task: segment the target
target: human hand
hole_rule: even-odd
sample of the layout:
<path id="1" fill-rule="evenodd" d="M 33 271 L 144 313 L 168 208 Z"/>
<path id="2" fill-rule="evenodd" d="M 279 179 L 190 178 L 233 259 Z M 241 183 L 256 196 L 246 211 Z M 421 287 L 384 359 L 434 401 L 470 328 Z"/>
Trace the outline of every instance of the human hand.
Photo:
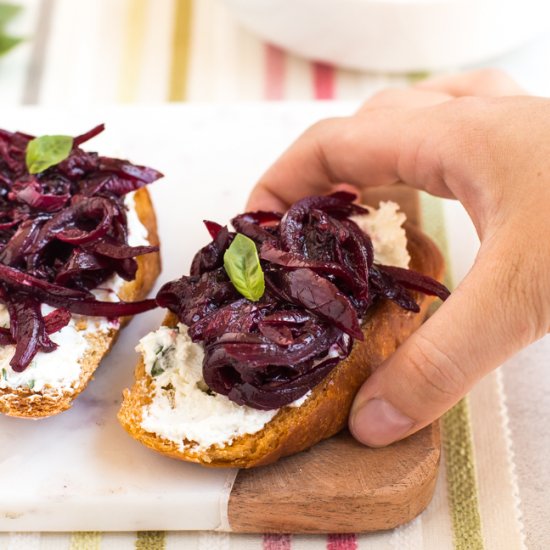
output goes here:
<path id="1" fill-rule="evenodd" d="M 359 193 L 369 187 L 401 182 L 439 196 L 459 199 L 471 217 L 482 243 L 473 268 L 440 309 L 370 376 L 356 396 L 348 424 L 357 440 L 372 446 L 384 446 L 413 433 L 435 420 L 464 396 L 477 381 L 523 347 L 550 331 L 550 100 L 526 96 L 522 89 L 504 74 L 493 70 L 484 71 L 426 81 L 412 88 L 388 90 L 375 95 L 354 116 L 324 120 L 309 128 L 276 162 L 259 181 L 248 200 L 247 210 L 283 210 L 303 196 L 329 193 L 343 181 L 355 187 Z"/>

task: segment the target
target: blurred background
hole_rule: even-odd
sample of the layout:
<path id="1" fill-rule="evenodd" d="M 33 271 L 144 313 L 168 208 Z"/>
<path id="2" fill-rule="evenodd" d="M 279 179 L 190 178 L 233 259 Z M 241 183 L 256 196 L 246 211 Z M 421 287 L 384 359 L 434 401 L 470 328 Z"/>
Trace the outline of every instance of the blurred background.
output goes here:
<path id="1" fill-rule="evenodd" d="M 543 0 L 101 0 L 16 0 L 11 4 L 0 2 L 0 100 L 3 105 L 32 104 L 59 106 L 120 102 L 125 103 L 160 103 L 168 101 L 208 101 L 343 99 L 358 100 L 383 87 L 404 85 L 432 74 L 486 66 L 505 68 L 533 93 L 550 96 L 550 2 Z"/>

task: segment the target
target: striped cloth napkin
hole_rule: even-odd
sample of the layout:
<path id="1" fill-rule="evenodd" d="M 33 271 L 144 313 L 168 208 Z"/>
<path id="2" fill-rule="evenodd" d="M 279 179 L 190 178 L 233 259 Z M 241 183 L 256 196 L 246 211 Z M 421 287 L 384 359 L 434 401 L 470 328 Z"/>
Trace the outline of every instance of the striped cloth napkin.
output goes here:
<path id="1" fill-rule="evenodd" d="M 390 76 L 358 73 L 300 59 L 261 41 L 237 26 L 223 5 L 215 0 L 20 0 L 25 10 L 13 24 L 13 32 L 29 39 L 0 62 L 0 99 L 4 106 L 23 104 L 70 107 L 114 103 L 160 103 L 168 101 L 317 100 L 364 98 L 382 88 L 409 84 L 422 75 Z M 507 369 L 489 375 L 443 419 L 444 448 L 441 471 L 434 499 L 426 511 L 412 523 L 389 532 L 366 535 L 246 535 L 219 533 L 151 532 L 141 533 L 0 533 L 0 549 L 168 549 L 303 550 L 315 548 L 342 550 L 391 548 L 400 549 L 516 549 L 525 547 L 544 548 L 550 540 L 547 503 L 528 476 L 531 462 L 544 473 L 542 462 L 549 451 L 550 434 L 546 433 L 546 447 L 539 445 L 532 455 L 526 454 L 524 442 L 532 441 L 530 427 L 536 412 L 523 410 L 512 388 L 535 393 L 543 401 L 550 384 L 544 380 L 534 389 L 538 365 L 526 356 L 518 361 L 531 372 L 531 386 L 517 384 Z M 448 256 L 457 232 L 446 233 L 445 226 L 453 227 L 439 200 L 423 198 L 424 226 Z M 540 357 L 550 355 L 548 338 L 537 350 Z M 510 60 L 511 68 L 520 66 L 517 57 Z M 508 407 L 511 403 L 516 414 L 509 419 Z M 548 78 L 543 85 L 550 89 Z"/>

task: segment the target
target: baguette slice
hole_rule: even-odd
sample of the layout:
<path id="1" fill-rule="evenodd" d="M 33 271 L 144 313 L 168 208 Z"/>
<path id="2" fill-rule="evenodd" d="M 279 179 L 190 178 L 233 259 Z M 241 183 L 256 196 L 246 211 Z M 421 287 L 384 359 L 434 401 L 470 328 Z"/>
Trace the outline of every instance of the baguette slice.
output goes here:
<path id="1" fill-rule="evenodd" d="M 93 333 L 86 337 L 89 345 L 80 362 L 81 371 L 79 380 L 75 381 L 70 389 L 61 389 L 46 385 L 41 392 L 35 392 L 28 387 L 13 389 L 8 388 L 0 389 L 0 413 L 15 417 L 30 418 L 39 418 L 48 417 L 59 413 L 71 407 L 74 399 L 84 390 L 92 378 L 102 359 L 109 351 L 114 344 L 122 327 L 129 322 L 130 317 L 123 317 L 118 329 L 113 328 L 109 332 Z M 152 288 L 161 268 L 159 253 L 151 253 L 137 258 L 138 266 L 136 277 L 133 281 L 124 283 L 118 294 L 120 299 L 127 301 L 136 301 L 145 298 Z M 159 242 L 155 213 L 147 188 L 141 188 L 134 195 L 135 208 L 139 219 L 148 232 L 148 240 L 151 245 L 158 246 Z"/>
<path id="2" fill-rule="evenodd" d="M 185 441 L 183 451 L 181 446 L 144 430 L 141 425 L 143 408 L 151 402 L 153 379 L 146 373 L 142 359 L 137 365 L 135 375 L 136 380 L 131 390 L 125 390 L 123 402 L 117 418 L 131 436 L 148 447 L 171 457 L 212 467 L 230 467 L 247 468 L 265 465 L 308 448 L 316 443 L 337 433 L 346 426 L 348 414 L 356 393 L 371 371 L 394 352 L 397 347 L 423 322 L 433 297 L 416 294 L 416 298 L 421 308 L 420 313 L 413 314 L 388 301 L 380 301 L 363 324 L 364 342 L 356 341 L 350 355 L 335 367 L 327 377 L 313 389 L 309 398 L 299 407 L 284 407 L 259 432 L 238 437 L 230 445 L 210 447 L 200 451 L 193 450 L 193 442 Z M 409 252 L 411 256 L 411 268 L 439 280 L 443 277 L 444 262 L 440 253 L 433 242 L 414 226 L 406 225 Z M 163 323 L 168 326 L 176 326 L 177 318 L 170 312 Z"/>

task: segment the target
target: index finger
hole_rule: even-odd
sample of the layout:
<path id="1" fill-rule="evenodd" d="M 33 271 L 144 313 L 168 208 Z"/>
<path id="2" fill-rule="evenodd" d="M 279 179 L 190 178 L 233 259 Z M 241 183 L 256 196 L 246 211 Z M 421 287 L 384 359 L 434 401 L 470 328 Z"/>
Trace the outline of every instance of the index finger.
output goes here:
<path id="1" fill-rule="evenodd" d="M 451 75 L 444 75 L 430 78 L 419 82 L 415 85 L 415 89 L 449 94 L 456 97 L 463 96 L 480 96 L 495 97 L 519 95 L 524 95 L 528 92 L 506 73 L 498 69 L 492 68 L 486 68 L 470 72 Z"/>
<path id="2" fill-rule="evenodd" d="M 432 108 L 411 110 L 407 109 L 381 108 L 357 117 L 349 117 L 329 119 L 319 122 L 303 133 L 261 178 L 250 195 L 247 206 L 247 210 L 273 210 L 284 211 L 294 202 L 306 196 L 330 193 L 339 184 L 343 182 L 350 184 L 359 192 L 370 186 L 388 185 L 401 181 L 444 197 L 454 196 L 445 185 L 439 174 L 437 143 L 445 120 L 440 119 Z M 418 157 L 419 150 L 423 154 Z"/>

